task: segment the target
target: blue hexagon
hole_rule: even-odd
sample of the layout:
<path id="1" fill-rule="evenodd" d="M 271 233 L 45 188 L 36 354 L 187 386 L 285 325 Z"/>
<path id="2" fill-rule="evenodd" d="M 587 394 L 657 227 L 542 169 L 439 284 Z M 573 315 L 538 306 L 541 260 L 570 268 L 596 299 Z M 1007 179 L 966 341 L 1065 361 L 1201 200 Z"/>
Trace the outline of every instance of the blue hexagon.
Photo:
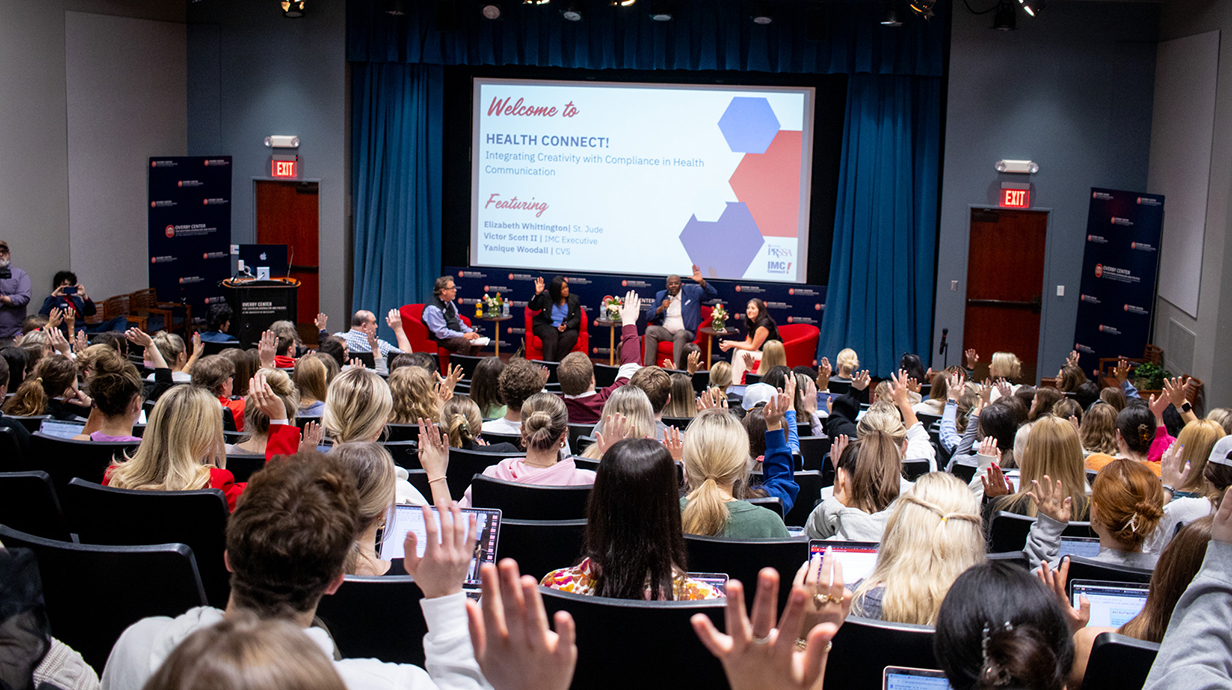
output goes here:
<path id="1" fill-rule="evenodd" d="M 767 100 L 763 97 L 734 97 L 719 121 L 718 125 L 730 148 L 734 152 L 761 154 L 768 148 L 780 128 L 780 124 Z"/>
<path id="2" fill-rule="evenodd" d="M 692 216 L 678 237 L 693 263 L 698 265 L 706 277 L 734 279 L 743 276 L 764 243 L 764 239 L 745 203 L 727 202 L 725 210 L 716 222 L 707 222 L 699 220 L 696 215 Z"/>

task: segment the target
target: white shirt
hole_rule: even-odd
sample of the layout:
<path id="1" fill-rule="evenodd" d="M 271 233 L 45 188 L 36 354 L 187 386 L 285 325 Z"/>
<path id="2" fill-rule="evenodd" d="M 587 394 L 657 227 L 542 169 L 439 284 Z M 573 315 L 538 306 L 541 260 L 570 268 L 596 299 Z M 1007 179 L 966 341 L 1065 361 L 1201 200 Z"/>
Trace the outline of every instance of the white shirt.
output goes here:
<path id="1" fill-rule="evenodd" d="M 663 326 L 665 329 L 674 334 L 684 328 L 681 313 L 683 290 L 674 296 L 669 296 L 669 305 L 665 312 Z"/>
<path id="2" fill-rule="evenodd" d="M 504 434 L 517 435 L 521 433 L 521 422 L 512 421 L 503 417 L 496 419 L 490 420 L 483 422 L 481 429 L 484 432 Z"/>

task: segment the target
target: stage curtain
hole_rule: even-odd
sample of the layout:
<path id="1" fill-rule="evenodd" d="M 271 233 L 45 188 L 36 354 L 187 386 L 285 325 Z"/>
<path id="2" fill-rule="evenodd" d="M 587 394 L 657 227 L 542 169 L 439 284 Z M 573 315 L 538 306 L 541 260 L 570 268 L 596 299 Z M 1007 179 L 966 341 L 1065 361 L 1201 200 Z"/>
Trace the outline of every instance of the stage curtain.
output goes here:
<path id="1" fill-rule="evenodd" d="M 352 197 L 354 221 L 353 305 L 374 311 L 383 331 L 386 312 L 429 294 L 441 267 L 443 110 L 443 67 L 387 63 L 355 65 L 352 74 Z"/>
<path id="2" fill-rule="evenodd" d="M 770 1 L 775 20 L 762 27 L 750 21 L 749 4 L 741 0 L 675 0 L 670 22 L 656 22 L 649 17 L 649 0 L 630 7 L 612 7 L 607 0 L 583 1 L 583 21 L 565 21 L 558 3 L 539 5 L 504 4 L 505 14 L 499 22 L 483 19 L 477 3 L 406 2 L 406 15 L 396 19 L 385 13 L 385 0 L 348 0 L 348 60 L 355 62 L 398 62 L 449 65 L 514 65 L 592 69 L 662 69 L 750 71 L 800 73 L 859 73 L 942 76 L 947 4 L 937 3 L 937 16 L 928 21 L 911 16 L 902 27 L 890 28 L 878 24 L 883 5 L 865 0 L 830 0 L 815 5 L 823 10 L 810 41 L 807 11 L 814 4 L 788 0 Z"/>
<path id="3" fill-rule="evenodd" d="M 903 353 L 918 353 L 927 362 L 930 346 L 937 222 L 941 79 L 859 74 L 849 79 L 844 135 L 830 273 L 818 355 L 833 358 L 844 346 L 856 349 L 862 366 L 876 376 L 887 376 L 895 370 Z"/>

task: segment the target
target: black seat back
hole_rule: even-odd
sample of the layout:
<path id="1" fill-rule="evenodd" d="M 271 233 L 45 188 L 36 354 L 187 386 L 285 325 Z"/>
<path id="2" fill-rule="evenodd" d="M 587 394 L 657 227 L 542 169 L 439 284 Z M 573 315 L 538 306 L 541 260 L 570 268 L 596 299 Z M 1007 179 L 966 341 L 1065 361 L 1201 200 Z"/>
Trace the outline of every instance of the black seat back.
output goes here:
<path id="1" fill-rule="evenodd" d="M 231 472 L 236 482 L 248 482 L 254 473 L 264 468 L 266 461 L 264 455 L 250 455 L 230 454 L 226 456 L 225 465 L 225 469 Z"/>
<path id="2" fill-rule="evenodd" d="M 115 460 L 123 460 L 125 453 L 132 454 L 139 444 L 127 443 L 108 443 L 89 441 L 77 441 L 59 438 L 36 432 L 31 435 L 31 457 L 28 463 L 36 466 L 30 469 L 41 469 L 49 474 L 58 493 L 63 497 L 63 491 L 73 477 L 77 477 L 101 484 L 106 468 Z"/>
<path id="3" fill-rule="evenodd" d="M 389 442 L 408 441 L 417 441 L 419 432 L 418 424 L 401 424 L 387 423 L 385 441 Z"/>
<path id="4" fill-rule="evenodd" d="M 316 614 L 326 625 L 342 657 L 350 659 L 370 658 L 389 663 L 413 664 L 422 668 L 425 662 L 423 638 L 428 631 L 419 603 L 424 595 L 410 576 L 364 577 L 349 575 L 334 594 L 321 597 Z"/>
<path id="5" fill-rule="evenodd" d="M 451 495 L 455 501 L 461 499 L 472 482 L 475 475 L 482 474 L 483 470 L 498 463 L 506 457 L 504 454 L 475 451 L 469 451 L 452 447 L 449 452 L 449 463 L 446 473 L 446 479 Z"/>
<path id="6" fill-rule="evenodd" d="M 20 423 L 32 434 L 40 430 L 43 421 L 51 417 L 48 415 L 22 416 L 4 415 L 8 418 Z"/>
<path id="7" fill-rule="evenodd" d="M 1024 550 L 1029 532 L 1035 521 L 1035 518 L 1006 511 L 999 511 L 991 517 L 988 529 L 989 534 L 988 551 L 992 553 L 1019 551 Z"/>
<path id="8" fill-rule="evenodd" d="M 521 448 L 521 436 L 517 434 L 511 434 L 481 431 L 480 435 L 488 444 L 495 444 L 505 442 L 517 447 Z"/>
<path id="9" fill-rule="evenodd" d="M 512 558 L 516 560 L 522 573 L 532 575 L 540 581 L 549 571 L 574 565 L 579 559 L 582 550 L 586 519 L 566 520 L 519 520 L 502 518 L 497 551 L 497 559 Z"/>
<path id="10" fill-rule="evenodd" d="M 721 599 L 690 602 L 623 600 L 580 595 L 540 587 L 548 615 L 563 610 L 571 614 L 579 631 L 585 631 L 586 644 L 578 646 L 578 658 L 571 688 L 583 690 L 599 687 L 622 688 L 672 688 L 676 690 L 711 690 L 729 687 L 721 665 L 704 647 L 691 627 L 690 618 L 697 613 L 705 613 L 722 630 L 725 601 Z"/>
<path id="11" fill-rule="evenodd" d="M 475 507 L 496 508 L 502 510 L 502 519 L 543 520 L 561 520 L 582 519 L 586 518 L 586 508 L 591 489 L 591 485 L 575 486 L 546 486 L 526 484 L 480 475 L 473 477 L 471 485 L 471 505 Z"/>
<path id="12" fill-rule="evenodd" d="M 829 452 L 834 439 L 826 437 L 799 436 L 800 449 L 803 460 L 803 468 L 807 470 L 822 470 L 824 459 Z"/>
<path id="13" fill-rule="evenodd" d="M 663 416 L 662 421 L 665 425 L 677 428 L 683 432 L 694 419 L 691 417 L 671 417 Z"/>
<path id="14" fill-rule="evenodd" d="M 974 479 L 978 466 L 962 464 L 956 462 L 951 468 L 952 474 L 961 480 L 965 483 L 969 483 Z"/>
<path id="15" fill-rule="evenodd" d="M 593 374 L 595 379 L 596 389 L 601 389 L 611 385 L 617 380 L 620 367 L 618 366 L 599 364 L 594 364 Z"/>
<path id="16" fill-rule="evenodd" d="M 0 523 L 18 531 L 40 537 L 62 541 L 71 541 L 70 531 L 49 476 L 40 470 L 29 472 L 0 473 Z"/>
<path id="17" fill-rule="evenodd" d="M 902 463 L 903 476 L 909 481 L 913 482 L 925 474 L 929 472 L 929 464 L 927 460 L 918 460 Z"/>
<path id="18" fill-rule="evenodd" d="M 229 513 L 224 495 L 218 488 L 187 491 L 152 491 L 117 489 L 74 478 L 66 489 L 64 499 L 70 526 L 83 544 L 136 545 L 180 543 L 192 548 L 210 604 L 225 608 L 229 592 L 229 576 L 224 563 L 225 529 Z"/>
<path id="19" fill-rule="evenodd" d="M 799 491 L 792 508 L 784 518 L 785 524 L 792 526 L 804 526 L 817 503 L 821 500 L 821 494 L 823 487 L 823 479 L 820 471 L 796 471 L 794 475 Z"/>
<path id="20" fill-rule="evenodd" d="M 30 459 L 25 457 L 15 431 L 8 427 L 0 427 L 0 471 L 14 472 L 29 469 Z"/>
<path id="21" fill-rule="evenodd" d="M 1160 648 L 1160 644 L 1141 640 L 1114 633 L 1102 633 L 1094 639 L 1081 688 L 1085 690 L 1118 690 L 1143 687 Z"/>
<path id="22" fill-rule="evenodd" d="M 463 355 L 451 353 L 449 360 L 449 367 L 462 366 L 462 381 L 470 381 L 477 367 L 485 358 L 476 356 Z"/>
<path id="23" fill-rule="evenodd" d="M 1153 571 L 1148 569 L 1119 566 L 1081 557 L 1071 556 L 1067 580 L 1067 585 L 1074 580 L 1095 580 L 1134 583 L 1149 583 Z"/>
<path id="24" fill-rule="evenodd" d="M 298 428 L 302 429 L 309 423 L 314 422 L 321 426 L 322 417 L 318 415 L 311 416 L 305 415 L 296 415 L 294 422 Z"/>
<path id="25" fill-rule="evenodd" d="M 418 446 L 417 441 L 409 440 L 402 441 L 388 441 L 381 444 L 390 454 L 395 464 L 407 470 L 422 469 L 418 456 Z M 451 457 L 454 449 L 450 449 Z"/>
<path id="26" fill-rule="evenodd" d="M 884 668 L 889 665 L 929 669 L 940 669 L 933 653 L 933 628 L 929 626 L 890 623 L 853 616 L 849 616 L 832 641 L 833 646 L 826 664 L 824 684 L 826 688 L 881 688 Z"/>
<path id="27" fill-rule="evenodd" d="M 809 544 L 807 538 L 775 539 L 733 539 L 685 534 L 685 538 L 688 555 L 687 567 L 690 572 L 713 572 L 726 573 L 730 578 L 740 580 L 749 594 L 745 601 L 751 606 L 753 592 L 756 588 L 757 574 L 762 568 L 771 567 L 778 571 L 780 576 L 780 604 L 784 603 L 790 588 L 782 585 L 791 582 L 800 566 L 808 560 Z"/>
<path id="28" fill-rule="evenodd" d="M 568 439 L 569 447 L 576 453 L 581 451 L 578 444 L 578 438 L 582 436 L 591 436 L 595 425 L 593 424 L 582 424 L 568 423 Z"/>
<path id="29" fill-rule="evenodd" d="M 38 562 L 47 614 L 55 637 L 82 654 L 86 662 L 96 669 L 102 669 L 116 640 L 129 625 L 149 616 L 179 616 L 191 608 L 206 605 L 207 601 L 191 550 L 182 544 L 168 544 L 137 546 L 104 546 L 69 543 L 45 539 L 0 526 L 0 540 L 8 548 L 27 548 L 33 550 Z"/>

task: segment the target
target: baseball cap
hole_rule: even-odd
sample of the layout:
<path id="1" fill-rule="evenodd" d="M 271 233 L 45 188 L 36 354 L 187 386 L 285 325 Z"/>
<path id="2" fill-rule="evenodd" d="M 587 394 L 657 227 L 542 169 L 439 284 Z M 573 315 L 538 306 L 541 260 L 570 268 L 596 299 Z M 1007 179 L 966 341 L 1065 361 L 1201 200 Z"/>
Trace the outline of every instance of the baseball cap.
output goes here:
<path id="1" fill-rule="evenodd" d="M 746 411 L 751 410 L 757 405 L 772 400 L 777 393 L 777 389 L 765 383 L 758 383 L 750 385 L 746 388 L 741 405 Z"/>
<path id="2" fill-rule="evenodd" d="M 1228 466 L 1232 466 L 1232 458 L 1229 458 L 1229 454 L 1232 453 L 1232 436 L 1224 436 L 1216 442 L 1211 451 L 1208 458 L 1208 462 Z"/>

